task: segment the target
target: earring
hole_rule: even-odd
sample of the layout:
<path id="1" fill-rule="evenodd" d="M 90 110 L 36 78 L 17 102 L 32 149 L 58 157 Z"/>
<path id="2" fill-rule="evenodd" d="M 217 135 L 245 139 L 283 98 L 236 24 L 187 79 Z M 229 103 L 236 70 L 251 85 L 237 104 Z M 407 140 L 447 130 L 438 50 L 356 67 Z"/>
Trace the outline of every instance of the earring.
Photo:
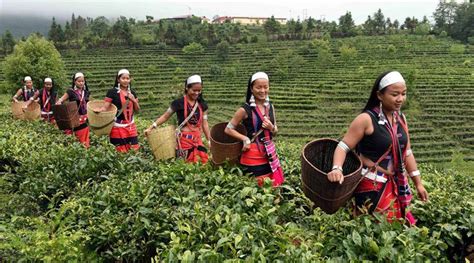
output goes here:
<path id="1" fill-rule="evenodd" d="M 250 106 L 252 107 L 256 107 L 255 99 L 253 95 L 252 94 L 249 100 Z"/>
<path id="2" fill-rule="evenodd" d="M 268 106 L 269 105 L 269 101 L 270 101 L 269 97 L 267 94 L 264 104 L 264 106 Z"/>
<path id="3" fill-rule="evenodd" d="M 387 121 L 383 112 L 382 106 L 382 102 L 380 102 L 379 111 L 378 117 L 379 119 L 378 124 L 381 125 L 385 125 L 385 124 Z"/>

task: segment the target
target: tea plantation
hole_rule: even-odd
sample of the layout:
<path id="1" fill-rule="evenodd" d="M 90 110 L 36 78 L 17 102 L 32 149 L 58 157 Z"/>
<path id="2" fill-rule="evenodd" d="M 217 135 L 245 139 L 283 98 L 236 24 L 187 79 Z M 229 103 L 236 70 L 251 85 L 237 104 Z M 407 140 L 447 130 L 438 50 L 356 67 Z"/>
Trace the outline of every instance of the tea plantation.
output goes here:
<path id="1" fill-rule="evenodd" d="M 228 58 L 224 60 L 217 57 L 214 49 L 205 50 L 202 54 L 186 55 L 180 49 L 151 47 L 111 50 L 62 51 L 69 73 L 85 71 L 94 98 L 101 99 L 112 84 L 117 70 L 126 66 L 132 73 L 143 111 L 138 116 L 138 128 L 141 132 L 157 116 L 166 110 L 171 100 L 182 92 L 184 79 L 194 73 L 203 75 L 205 97 L 209 103 L 211 124 L 228 120 L 244 99 L 247 79 L 254 71 L 268 71 L 271 79 L 271 98 L 275 104 L 280 132 L 277 145 L 287 180 L 282 187 L 275 189 L 268 184 L 261 188 L 237 167 L 215 168 L 172 161 L 155 162 L 143 136 L 139 137 L 141 148 L 138 153 L 118 154 L 105 137 L 91 136 L 91 148 L 86 150 L 71 137 L 44 123 L 13 120 L 9 113 L 9 96 L 0 97 L 0 261 L 97 262 L 149 261 L 220 262 L 281 262 L 414 261 L 433 261 L 440 262 L 474 260 L 474 164 L 474 116 L 473 112 L 474 90 L 473 46 L 466 46 L 461 53 L 452 48 L 457 44 L 448 39 L 408 36 L 360 37 L 329 41 L 329 52 L 321 52 L 316 42 L 276 42 L 234 46 Z M 409 94 L 405 110 L 412 135 L 413 146 L 430 200 L 424 204 L 415 197 L 411 208 L 418 221 L 416 227 L 408 227 L 401 223 L 387 223 L 382 216 L 351 216 L 350 205 L 328 216 L 305 198 L 300 186 L 300 151 L 306 141 L 323 137 L 339 138 L 367 100 L 371 86 L 379 73 L 390 69 L 400 70 L 407 79 Z M 343 46 L 355 48 L 356 52 L 341 52 Z"/>

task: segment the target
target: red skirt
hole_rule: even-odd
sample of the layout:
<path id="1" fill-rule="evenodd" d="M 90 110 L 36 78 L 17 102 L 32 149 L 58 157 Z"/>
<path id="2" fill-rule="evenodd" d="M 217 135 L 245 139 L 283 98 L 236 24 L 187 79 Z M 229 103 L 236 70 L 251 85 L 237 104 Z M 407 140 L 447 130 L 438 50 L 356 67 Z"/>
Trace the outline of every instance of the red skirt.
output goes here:
<path id="1" fill-rule="evenodd" d="M 368 196 L 371 194 L 375 195 L 380 196 L 379 200 L 368 200 L 369 202 L 376 203 L 374 211 L 380 213 L 385 214 L 389 222 L 392 222 L 397 219 L 404 219 L 411 225 L 415 225 L 416 220 L 410 211 L 405 211 L 397 197 L 397 188 L 396 184 L 392 178 L 385 175 L 382 175 L 388 179 L 384 190 L 383 183 L 377 182 L 374 185 L 374 181 L 367 178 L 364 178 L 360 183 L 356 189 L 355 193 L 356 201 L 358 197 L 364 198 L 364 196 Z M 384 191 L 381 194 L 380 191 Z"/>
<path id="2" fill-rule="evenodd" d="M 200 131 L 183 131 L 179 139 L 181 149 L 187 150 L 187 155 L 186 162 L 196 163 L 200 161 L 203 164 L 207 163 L 208 159 L 207 149 L 204 146 L 202 140 Z"/>
<path id="3" fill-rule="evenodd" d="M 138 139 L 138 135 L 135 123 L 132 123 L 125 127 L 120 127 L 114 126 L 110 133 L 110 142 L 115 146 L 117 151 L 125 153 L 132 149 L 133 150 L 138 150 L 139 148 Z M 123 120 L 120 124 L 125 125 L 129 123 Z"/>
<path id="4" fill-rule="evenodd" d="M 265 178 L 271 179 L 274 187 L 281 185 L 284 181 L 283 172 L 281 166 L 275 171 L 273 173 L 269 163 L 268 157 L 264 149 L 259 149 L 257 143 L 251 143 L 249 150 L 242 153 L 240 160 L 241 165 L 243 165 L 246 172 L 252 173 L 255 177 L 259 186 L 262 186 Z"/>
<path id="5" fill-rule="evenodd" d="M 64 133 L 70 135 L 74 134 L 79 141 L 87 148 L 91 147 L 90 146 L 89 131 L 89 127 L 87 124 L 87 116 L 85 115 L 81 115 L 80 118 L 80 125 L 72 130 L 64 130 Z"/>

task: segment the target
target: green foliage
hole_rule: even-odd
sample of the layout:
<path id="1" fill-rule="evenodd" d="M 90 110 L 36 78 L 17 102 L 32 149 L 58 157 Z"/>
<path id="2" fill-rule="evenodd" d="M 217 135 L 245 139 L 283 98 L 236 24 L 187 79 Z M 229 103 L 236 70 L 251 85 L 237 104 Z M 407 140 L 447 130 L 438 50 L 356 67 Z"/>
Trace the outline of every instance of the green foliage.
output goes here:
<path id="1" fill-rule="evenodd" d="M 9 30 L 6 30 L 4 34 L 2 36 L 2 40 L 1 42 L 3 51 L 5 55 L 9 54 L 14 51 L 13 50 L 16 42 L 14 38 L 13 37 L 13 36 Z"/>
<path id="2" fill-rule="evenodd" d="M 196 55 L 201 54 L 204 52 L 204 48 L 201 44 L 193 42 L 183 48 L 182 50 L 184 54 L 192 55 Z"/>
<path id="3" fill-rule="evenodd" d="M 358 53 L 356 48 L 355 47 L 351 47 L 347 45 L 342 45 L 339 49 L 340 54 L 342 59 L 345 60 L 350 60 L 356 58 Z"/>
<path id="4" fill-rule="evenodd" d="M 275 76 L 280 79 L 292 78 L 296 75 L 301 68 L 303 68 L 306 62 L 303 57 L 292 50 L 284 50 L 279 52 L 275 58 L 270 62 L 270 67 L 272 71 L 276 73 Z"/>
<path id="5" fill-rule="evenodd" d="M 11 87 L 16 89 L 20 87 L 25 76 L 31 76 L 36 87 L 39 87 L 45 77 L 52 77 L 58 87 L 62 87 L 66 82 L 65 78 L 66 74 L 61 56 L 52 43 L 40 37 L 34 35 L 29 37 L 26 41 L 20 41 L 15 47 L 14 52 L 5 58 L 4 65 L 4 71 L 6 80 Z"/>
<path id="6" fill-rule="evenodd" d="M 211 76 L 211 78 L 215 80 L 220 78 L 220 75 L 221 77 L 223 71 L 221 67 L 218 65 L 211 65 L 210 68 L 210 72 L 209 72 Z"/>
<path id="7" fill-rule="evenodd" d="M 427 23 L 421 23 L 423 24 L 418 24 L 415 29 L 415 34 L 420 35 L 428 35 L 431 29 L 431 26 Z"/>
<path id="8" fill-rule="evenodd" d="M 352 217 L 349 206 L 329 216 L 317 208 L 313 210 L 311 202 L 304 196 L 300 186 L 301 169 L 299 155 L 301 146 L 282 142 L 277 144 L 286 178 L 285 185 L 275 189 L 268 180 L 264 187 L 257 187 L 255 180 L 243 174 L 239 168 L 231 167 L 213 168 L 209 166 L 186 164 L 181 161 L 153 161 L 148 147 L 144 144 L 139 153 L 118 154 L 105 138 L 92 137 L 92 147 L 86 150 L 77 142 L 44 123 L 26 123 L 12 120 L 4 113 L 0 117 L 7 129 L 0 131 L 0 158 L 4 163 L 0 184 L 0 194 L 7 194 L 12 200 L 0 205 L 3 216 L 0 220 L 0 252 L 6 261 L 144 261 L 177 261 L 196 260 L 208 262 L 231 260 L 260 261 L 292 261 L 296 258 L 303 261 L 413 261 L 435 261 L 462 260 L 463 248 L 471 243 L 474 230 L 474 205 L 469 205 L 473 199 L 471 175 L 445 169 L 438 170 L 428 166 L 421 167 L 424 183 L 430 194 L 430 203 L 415 201 L 412 210 L 418 219 L 418 227 L 408 227 L 400 222 L 388 223 L 381 215 Z M 455 157 L 453 166 L 472 172 L 472 165 Z M 32 144 L 42 131 L 53 135 Z M 140 130 L 149 124 L 136 120 Z M 36 211 L 30 210 L 40 203 L 44 203 Z"/>
<path id="9" fill-rule="evenodd" d="M 459 44 L 453 44 L 449 49 L 450 53 L 455 54 L 461 54 L 465 53 L 465 45 Z"/>
<path id="10" fill-rule="evenodd" d="M 222 60 L 226 60 L 229 55 L 230 50 L 230 46 L 228 42 L 227 41 L 223 41 L 218 44 L 217 43 L 216 50 L 216 54 L 218 58 Z"/>
<path id="11" fill-rule="evenodd" d="M 392 54 L 396 53 L 397 49 L 393 44 L 391 44 L 387 46 L 387 52 Z"/>

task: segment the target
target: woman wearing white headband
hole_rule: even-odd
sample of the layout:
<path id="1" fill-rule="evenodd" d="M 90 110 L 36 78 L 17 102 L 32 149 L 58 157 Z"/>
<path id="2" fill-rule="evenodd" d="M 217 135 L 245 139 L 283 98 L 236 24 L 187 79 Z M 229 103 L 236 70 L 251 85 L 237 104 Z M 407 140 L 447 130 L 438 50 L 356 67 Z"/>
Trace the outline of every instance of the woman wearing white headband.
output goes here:
<path id="1" fill-rule="evenodd" d="M 117 152 L 127 152 L 131 149 L 135 150 L 139 150 L 138 135 L 135 123 L 134 122 L 134 114 L 139 111 L 140 107 L 138 101 L 137 94 L 130 84 L 131 80 L 130 72 L 126 69 L 120 69 L 116 75 L 114 87 L 107 91 L 105 99 L 106 104 L 98 111 L 104 111 L 109 108 L 110 104 L 114 104 L 118 110 L 114 124 L 110 134 L 110 141 L 116 148 Z"/>
<path id="2" fill-rule="evenodd" d="M 65 134 L 74 134 L 79 141 L 87 148 L 90 146 L 90 142 L 89 135 L 90 131 L 87 122 L 87 103 L 89 99 L 90 94 L 84 74 L 80 72 L 73 75 L 71 88 L 69 88 L 63 96 L 58 100 L 56 104 L 61 104 L 67 100 L 76 102 L 78 106 L 78 110 L 80 117 L 80 125 L 72 130 L 65 130 Z"/>
<path id="3" fill-rule="evenodd" d="M 43 120 L 51 123 L 55 123 L 55 122 L 52 110 L 52 105 L 56 103 L 57 97 L 57 93 L 54 87 L 54 83 L 52 79 L 48 77 L 49 78 L 45 78 L 43 83 L 43 87 L 35 97 L 36 100 L 37 98 L 41 108 L 41 116 Z"/>
<path id="4" fill-rule="evenodd" d="M 274 187 L 284 183 L 284 175 L 277 155 L 275 146 L 272 140 L 278 130 L 276 122 L 274 107 L 270 102 L 269 97 L 269 79 L 266 73 L 262 72 L 257 72 L 250 77 L 247 88 L 246 101 L 244 105 L 238 109 L 234 116 L 228 124 L 224 132 L 235 138 L 243 141 L 243 147 L 240 162 L 244 167 L 247 172 L 249 172 L 255 176 L 259 185 L 262 185 L 265 178 L 271 178 Z M 239 133 L 235 128 L 241 121 L 247 131 L 247 136 Z"/>
<path id="5" fill-rule="evenodd" d="M 23 81 L 24 82 L 24 86 L 22 88 L 18 89 L 12 99 L 15 102 L 24 101 L 26 102 L 24 106 L 25 109 L 31 102 L 38 100 L 36 98 L 38 94 L 39 94 L 37 89 L 33 87 L 33 83 L 31 78 L 30 76 L 26 76 Z"/>
<path id="6" fill-rule="evenodd" d="M 402 106 L 406 99 L 407 89 L 402 75 L 396 71 L 384 73 L 377 78 L 368 101 L 362 113 L 357 116 L 351 124 L 343 139 L 336 148 L 333 158 L 333 166 L 332 171 L 328 173 L 328 179 L 333 182 L 343 183 L 344 177 L 343 164 L 347 153 L 352 149 L 356 148 L 363 162 L 363 171 L 364 177 L 355 192 L 356 207 L 355 214 L 359 214 L 364 205 L 369 204 L 368 213 L 377 212 L 386 214 L 389 221 L 399 218 L 404 219 L 411 225 L 417 221 L 407 209 L 412 197 L 407 178 L 409 176 L 413 181 L 421 201 L 427 201 L 428 195 L 421 181 L 415 158 L 412 152 L 409 134 L 405 117 L 400 111 Z"/>
<path id="7" fill-rule="evenodd" d="M 191 162 L 195 163 L 199 161 L 203 163 L 207 163 L 208 159 L 207 149 L 203 145 L 201 132 L 203 131 L 209 145 L 210 132 L 208 122 L 208 108 L 207 104 L 204 100 L 202 94 L 203 87 L 201 77 L 198 75 L 191 75 L 185 82 L 184 96 L 173 101 L 167 111 L 156 120 L 149 128 L 145 130 L 145 135 L 147 135 L 155 128 L 168 120 L 174 112 L 176 112 L 179 126 L 177 130 L 179 152 L 177 150 L 178 157 L 184 158 L 187 162 Z"/>

